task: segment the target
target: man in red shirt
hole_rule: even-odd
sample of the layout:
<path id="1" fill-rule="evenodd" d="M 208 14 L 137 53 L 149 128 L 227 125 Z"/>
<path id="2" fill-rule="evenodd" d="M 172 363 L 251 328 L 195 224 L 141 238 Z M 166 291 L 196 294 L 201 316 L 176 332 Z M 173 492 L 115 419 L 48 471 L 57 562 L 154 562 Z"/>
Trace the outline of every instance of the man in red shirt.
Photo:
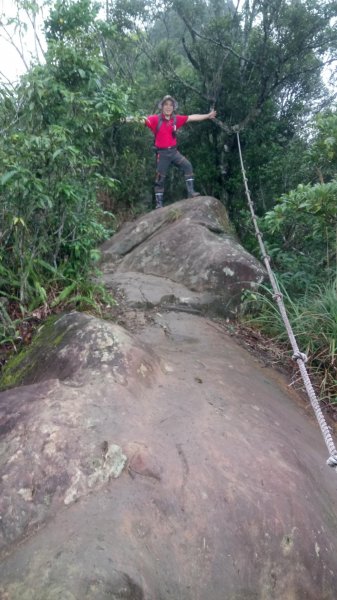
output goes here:
<path id="1" fill-rule="evenodd" d="M 201 195 L 194 191 L 194 178 L 192 165 L 177 149 L 176 131 L 187 123 L 195 121 L 203 121 L 207 119 L 214 119 L 216 116 L 216 111 L 212 110 L 209 114 L 196 114 L 188 116 L 178 115 L 174 115 L 178 106 L 176 100 L 167 94 L 160 102 L 158 106 L 162 113 L 146 117 L 145 123 L 155 135 L 155 144 L 157 168 L 155 184 L 156 209 L 163 206 L 163 199 L 165 179 L 169 166 L 172 164 L 178 167 L 183 171 L 189 198 Z"/>

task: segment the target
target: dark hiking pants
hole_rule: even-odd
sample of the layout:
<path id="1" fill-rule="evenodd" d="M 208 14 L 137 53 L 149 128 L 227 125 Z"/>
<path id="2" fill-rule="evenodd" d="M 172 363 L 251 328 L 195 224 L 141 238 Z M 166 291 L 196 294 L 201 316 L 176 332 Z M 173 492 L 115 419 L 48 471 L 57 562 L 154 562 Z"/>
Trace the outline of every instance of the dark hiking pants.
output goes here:
<path id="1" fill-rule="evenodd" d="M 185 180 L 193 178 L 193 169 L 191 163 L 175 148 L 164 149 L 156 150 L 156 159 L 157 165 L 156 170 L 155 193 L 164 193 L 164 186 L 167 172 L 171 164 L 175 165 L 183 171 Z"/>

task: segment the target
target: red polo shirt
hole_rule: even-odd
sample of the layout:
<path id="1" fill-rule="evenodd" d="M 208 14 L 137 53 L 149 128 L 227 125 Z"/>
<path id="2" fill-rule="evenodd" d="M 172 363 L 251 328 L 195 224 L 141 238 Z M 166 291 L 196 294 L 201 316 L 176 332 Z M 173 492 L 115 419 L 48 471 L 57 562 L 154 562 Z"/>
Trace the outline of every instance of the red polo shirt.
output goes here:
<path id="1" fill-rule="evenodd" d="M 145 121 L 146 126 L 149 127 L 155 136 L 155 146 L 162 149 L 178 145 L 177 144 L 177 139 L 172 135 L 174 124 L 174 120 L 173 115 L 169 120 L 165 119 L 164 114 L 162 117 L 162 122 L 157 134 L 156 131 L 159 120 L 160 115 L 156 114 L 147 117 Z M 188 116 L 176 115 L 176 128 L 178 129 L 184 125 L 185 125 L 188 119 Z"/>

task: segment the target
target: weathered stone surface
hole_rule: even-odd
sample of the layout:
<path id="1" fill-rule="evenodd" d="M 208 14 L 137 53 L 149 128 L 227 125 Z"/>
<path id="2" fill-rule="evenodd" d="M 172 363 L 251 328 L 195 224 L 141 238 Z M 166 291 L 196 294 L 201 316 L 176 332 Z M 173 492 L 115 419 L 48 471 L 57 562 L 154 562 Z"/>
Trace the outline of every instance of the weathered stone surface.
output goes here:
<path id="1" fill-rule="evenodd" d="M 0 402 L 2 433 L 0 451 L 1 540 L 3 556 L 0 566 L 0 600 L 178 600 L 335 600 L 337 585 L 335 558 L 337 549 L 337 482 L 335 472 L 325 465 L 326 451 L 317 425 L 308 415 L 307 409 L 292 397 L 272 372 L 263 368 L 216 325 L 203 317 L 173 312 L 152 315 L 152 320 L 136 335 L 121 332 L 119 328 L 85 315 L 66 315 L 49 327 L 50 353 L 42 331 L 32 351 L 37 358 L 39 343 L 48 358 L 41 377 L 25 371 L 28 378 L 39 382 L 1 393 Z M 72 368 L 61 370 L 58 362 L 65 344 Z M 52 374 L 52 361 L 59 377 L 47 380 Z"/>
<path id="2" fill-rule="evenodd" d="M 125 224 L 118 233 L 109 240 L 103 244 L 102 248 L 104 259 L 108 261 L 115 260 L 126 255 L 135 249 L 145 241 L 167 227 L 186 218 L 191 222 L 198 223 L 202 226 L 207 228 L 217 234 L 221 234 L 225 233 L 229 234 L 233 233 L 225 208 L 219 201 L 211 197 L 200 197 L 192 199 L 179 201 L 166 207 L 159 211 L 155 210 L 142 216 L 135 221 Z"/>
<path id="3" fill-rule="evenodd" d="M 105 485 L 112 478 L 119 477 L 125 465 L 126 457 L 119 446 L 108 436 L 109 441 L 103 440 L 99 441 L 95 429 L 100 417 L 97 405 L 87 407 L 88 402 L 95 402 L 95 392 L 88 395 L 82 394 L 80 389 L 68 388 L 56 380 L 25 387 L 2 394 L 0 406 L 3 438 L 6 433 L 0 468 L 1 483 L 0 512 L 1 516 L 0 539 L 0 554 L 28 535 L 37 527 L 44 523 L 59 510 L 60 506 L 70 505 L 82 496 Z"/>
<path id="4" fill-rule="evenodd" d="M 168 278 L 160 277 L 142 273 L 132 272 L 123 273 L 118 272 L 116 273 L 107 273 L 103 274 L 102 279 L 108 289 L 123 295 L 125 301 L 129 306 L 134 308 L 173 307 L 190 311 L 194 310 L 201 313 L 212 314 L 223 313 L 226 309 L 223 298 L 215 295 L 210 292 L 194 292 L 183 285 L 174 282 Z"/>
<path id="5" fill-rule="evenodd" d="M 159 210 L 150 213 L 127 225 L 102 246 L 104 278 L 113 289 L 115 279 L 122 273 L 142 273 L 160 278 L 182 285 L 189 290 L 188 296 L 199 294 L 197 302 L 206 311 L 228 314 L 240 303 L 242 291 L 255 286 L 263 280 L 265 272 L 261 264 L 240 245 L 229 224 L 226 210 L 217 199 L 209 197 L 201 197 L 193 199 L 184 200 Z M 130 287 L 126 285 L 126 295 L 130 294 Z M 180 304 L 178 294 L 175 303 Z M 145 279 L 143 285 L 147 285 Z"/>
<path id="6" fill-rule="evenodd" d="M 33 344 L 23 356 L 21 362 L 15 359 L 13 368 L 9 365 L 3 381 L 12 381 L 14 376 L 10 371 L 15 370 L 15 379 L 22 384 L 36 383 L 5 392 L 0 397 L 0 432 L 2 439 L 0 470 L 1 482 L 0 507 L 0 552 L 30 533 L 32 529 L 49 519 L 63 505 L 70 505 L 84 495 L 105 485 L 110 479 L 120 476 L 127 458 L 108 430 L 103 429 L 101 435 L 97 435 L 104 412 L 125 387 L 124 397 L 149 385 L 159 364 L 150 348 L 146 349 L 123 329 L 117 325 L 83 314 L 70 313 L 48 323 L 41 329 Z M 102 395 L 101 385 L 103 380 L 105 391 Z"/>
<path id="7" fill-rule="evenodd" d="M 52 319 L 43 326 L 36 336 L 32 345 L 26 352 L 21 354 L 12 361 L 4 372 L 1 383 L 2 388 L 17 385 L 34 383 L 45 380 L 58 378 L 62 381 L 82 382 L 88 378 L 92 379 L 96 374 L 100 377 L 105 373 L 120 383 L 125 384 L 129 373 L 134 371 L 137 360 L 141 360 L 144 353 L 143 348 L 135 346 L 135 340 L 129 335 L 125 329 L 107 321 L 100 320 L 86 314 L 74 312 Z M 145 357 L 147 372 L 152 369 L 150 357 Z"/>

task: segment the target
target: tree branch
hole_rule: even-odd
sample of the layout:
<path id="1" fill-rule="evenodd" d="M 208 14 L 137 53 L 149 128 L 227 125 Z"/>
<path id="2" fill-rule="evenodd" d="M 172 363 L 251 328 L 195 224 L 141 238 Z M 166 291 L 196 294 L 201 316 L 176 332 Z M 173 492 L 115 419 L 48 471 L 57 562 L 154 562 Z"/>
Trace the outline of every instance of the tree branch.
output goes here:
<path id="1" fill-rule="evenodd" d="M 14 42 L 12 37 L 6 28 L 4 24 L 0 22 L 0 24 L 7 37 L 3 38 L 13 46 L 18 53 L 25 66 L 28 71 L 29 67 L 25 59 L 23 52 Z M 20 35 L 21 47 L 22 45 L 21 37 Z"/>
<path id="2" fill-rule="evenodd" d="M 145 55 L 155 64 L 157 68 L 166 79 L 167 77 L 167 69 L 171 76 L 183 86 L 196 94 L 208 102 L 210 102 L 211 98 L 204 94 L 199 90 L 181 78 L 171 66 L 168 62 L 164 65 L 159 61 L 156 58 L 148 49 L 143 40 L 143 50 Z"/>
<path id="3" fill-rule="evenodd" d="M 216 118 L 212 120 L 220 129 L 228 134 L 233 134 L 242 131 L 246 128 L 248 124 L 256 120 L 256 119 L 261 113 L 261 108 L 255 107 L 250 110 L 246 117 L 238 123 L 234 125 L 229 125 L 220 120 L 221 119 Z"/>
<path id="4" fill-rule="evenodd" d="M 34 31 L 34 40 L 35 48 L 36 58 L 39 59 L 39 55 L 38 48 L 39 46 L 42 55 L 44 58 L 45 54 L 45 53 L 43 48 L 38 34 L 36 28 L 36 23 L 35 14 L 33 20 L 27 8 L 25 11 Z"/>
<path id="5" fill-rule="evenodd" d="M 200 71 L 200 66 L 194 58 L 191 53 L 187 46 L 185 36 L 183 36 L 182 41 L 183 47 L 185 51 L 187 56 L 194 68 L 198 71 Z"/>
<path id="6" fill-rule="evenodd" d="M 5 74 L 1 71 L 0 72 L 0 76 L 4 78 L 2 79 L 5 79 L 7 83 L 13 90 L 13 91 L 15 90 L 15 86 L 13 84 Z"/>
<path id="7" fill-rule="evenodd" d="M 214 45 L 221 47 L 222 49 L 227 51 L 233 55 L 241 61 L 252 64 L 256 64 L 256 62 L 250 59 L 248 59 L 243 56 L 239 54 L 229 46 L 217 40 L 215 40 L 198 32 L 196 32 L 192 27 L 191 29 L 194 33 L 196 37 L 198 37 L 203 40 L 211 43 Z"/>

